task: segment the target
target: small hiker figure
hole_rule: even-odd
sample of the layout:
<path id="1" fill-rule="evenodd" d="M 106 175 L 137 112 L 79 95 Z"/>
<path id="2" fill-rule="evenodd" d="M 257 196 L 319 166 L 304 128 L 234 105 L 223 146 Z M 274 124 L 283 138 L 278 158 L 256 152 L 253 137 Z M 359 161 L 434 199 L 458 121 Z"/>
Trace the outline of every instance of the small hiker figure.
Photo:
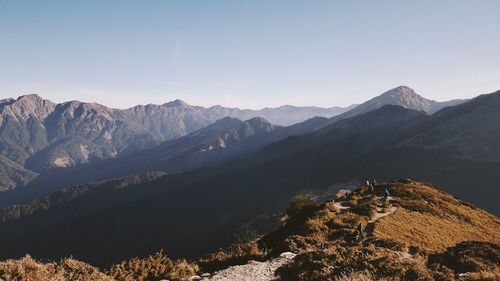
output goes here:
<path id="1" fill-rule="evenodd" d="M 374 179 L 373 178 L 372 185 L 375 186 L 377 185 L 377 181 Z"/>
<path id="2" fill-rule="evenodd" d="M 372 195 L 374 192 L 374 188 L 373 184 L 369 181 L 367 180 L 365 183 L 365 184 L 368 188 L 369 191 Z"/>
<path id="3" fill-rule="evenodd" d="M 364 237 L 365 235 L 365 228 L 363 224 L 361 223 L 360 222 L 357 228 L 357 233 L 358 233 L 360 237 Z"/>
<path id="4" fill-rule="evenodd" d="M 383 206 L 384 208 L 388 206 L 390 206 L 390 202 L 389 200 L 390 194 L 387 188 L 385 188 L 384 195 L 384 199 Z"/>
<path id="5" fill-rule="evenodd" d="M 390 195 L 390 194 L 387 188 L 385 188 L 384 194 L 384 198 L 387 199 Z"/>

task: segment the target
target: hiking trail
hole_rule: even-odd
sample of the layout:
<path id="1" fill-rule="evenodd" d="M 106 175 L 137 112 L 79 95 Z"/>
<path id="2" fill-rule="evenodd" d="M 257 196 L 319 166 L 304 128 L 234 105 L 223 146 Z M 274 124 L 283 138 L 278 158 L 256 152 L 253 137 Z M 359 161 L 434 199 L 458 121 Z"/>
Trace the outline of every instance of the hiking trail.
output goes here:
<path id="1" fill-rule="evenodd" d="M 276 279 L 275 271 L 280 267 L 290 262 L 295 258 L 296 254 L 290 252 L 286 252 L 281 254 L 278 258 L 271 259 L 267 261 L 262 262 L 256 261 L 250 261 L 246 264 L 242 265 L 232 266 L 214 273 L 214 275 L 206 278 L 194 279 L 192 280 L 231 281 L 237 280 L 240 281 L 252 281 L 256 280 L 263 281 L 270 281 Z"/>

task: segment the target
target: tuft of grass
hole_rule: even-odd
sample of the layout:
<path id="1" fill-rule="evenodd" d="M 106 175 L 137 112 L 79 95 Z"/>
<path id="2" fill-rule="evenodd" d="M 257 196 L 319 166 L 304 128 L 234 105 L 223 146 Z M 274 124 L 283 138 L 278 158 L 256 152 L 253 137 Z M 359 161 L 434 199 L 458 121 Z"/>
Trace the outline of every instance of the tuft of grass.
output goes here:
<path id="1" fill-rule="evenodd" d="M 370 197 L 365 197 L 357 201 L 357 203 L 352 206 L 350 210 L 352 212 L 356 214 L 370 218 L 375 215 L 376 211 L 377 203 L 374 198 Z"/>
<path id="2" fill-rule="evenodd" d="M 173 261 L 164 255 L 163 251 L 159 251 L 159 252 L 142 259 L 136 257 L 118 264 L 111 266 L 108 272 L 108 275 L 117 280 L 130 281 L 139 281 L 152 280 L 167 279 L 173 281 L 182 281 L 194 275 L 198 272 L 198 266 L 194 264 L 189 263 L 185 260 L 179 260 Z"/>

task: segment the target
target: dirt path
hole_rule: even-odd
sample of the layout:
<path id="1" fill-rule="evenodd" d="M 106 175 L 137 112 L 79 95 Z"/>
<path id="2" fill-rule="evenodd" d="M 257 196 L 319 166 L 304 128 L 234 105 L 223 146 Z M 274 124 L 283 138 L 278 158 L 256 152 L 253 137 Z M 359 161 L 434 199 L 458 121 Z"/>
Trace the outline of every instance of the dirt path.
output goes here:
<path id="1" fill-rule="evenodd" d="M 339 210 L 343 210 L 351 208 L 349 206 L 345 206 L 342 204 L 346 202 L 342 201 L 339 201 L 335 200 L 334 202 L 334 206 Z"/>
<path id="2" fill-rule="evenodd" d="M 378 204 L 380 205 L 376 207 L 376 212 L 371 218 L 368 222 L 366 226 L 366 231 L 368 234 L 372 234 L 375 228 L 375 222 L 379 220 L 394 213 L 398 208 L 396 206 L 392 206 L 390 209 L 385 212 L 384 211 L 381 204 Z M 390 201 L 394 198 L 389 196 L 387 200 L 387 201 Z M 383 197 L 379 197 L 378 200 L 386 200 Z"/>
<path id="3" fill-rule="evenodd" d="M 382 212 L 382 208 L 377 208 L 377 213 L 373 216 L 369 222 L 370 223 L 374 223 L 378 220 L 382 218 L 390 215 L 395 212 L 398 208 L 394 206 L 392 206 L 389 211 L 385 212 Z"/>
<path id="4" fill-rule="evenodd" d="M 227 281 L 253 281 L 257 280 L 262 281 L 270 281 L 275 279 L 275 272 L 279 267 L 292 261 L 296 254 L 289 252 L 281 253 L 280 257 L 263 262 L 251 261 L 245 265 L 233 266 L 223 270 L 217 272 L 212 276 L 207 278 L 197 279 L 200 280 Z"/>

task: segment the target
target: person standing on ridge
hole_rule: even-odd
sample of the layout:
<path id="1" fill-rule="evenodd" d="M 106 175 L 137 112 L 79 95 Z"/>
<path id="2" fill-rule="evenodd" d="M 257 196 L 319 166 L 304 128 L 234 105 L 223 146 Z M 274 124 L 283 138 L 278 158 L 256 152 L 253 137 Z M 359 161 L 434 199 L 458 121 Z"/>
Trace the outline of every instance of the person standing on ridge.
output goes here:
<path id="1" fill-rule="evenodd" d="M 387 188 L 385 188 L 384 194 L 384 198 L 388 199 L 387 198 L 391 195 L 390 194 Z"/>

